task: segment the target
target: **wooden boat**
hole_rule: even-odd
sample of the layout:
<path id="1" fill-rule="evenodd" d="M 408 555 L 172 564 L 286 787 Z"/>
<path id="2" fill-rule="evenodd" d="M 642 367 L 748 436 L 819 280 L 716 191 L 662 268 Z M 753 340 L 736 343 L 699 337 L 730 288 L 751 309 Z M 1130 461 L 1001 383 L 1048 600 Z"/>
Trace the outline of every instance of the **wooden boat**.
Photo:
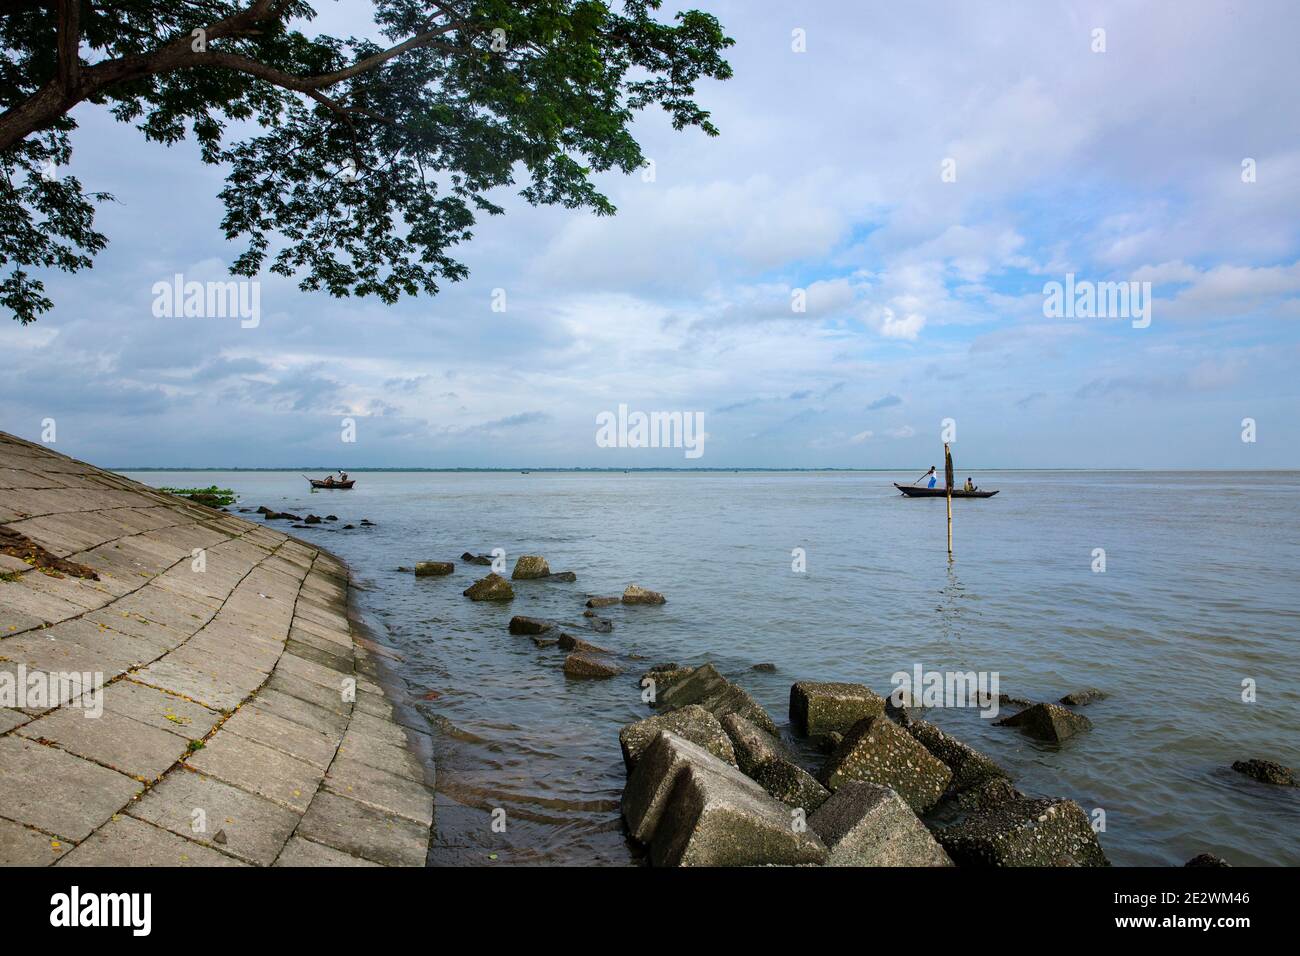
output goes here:
<path id="1" fill-rule="evenodd" d="M 931 488 L 893 483 L 896 488 L 905 496 L 912 497 L 933 497 L 942 498 L 946 496 L 946 488 L 938 486 Z M 999 490 L 986 491 L 982 490 L 970 491 L 954 488 L 952 498 L 989 498 L 999 493 Z"/>
<path id="2" fill-rule="evenodd" d="M 347 490 L 352 488 L 356 479 L 350 479 L 346 481 L 309 479 L 312 487 L 322 489 L 332 489 Z"/>

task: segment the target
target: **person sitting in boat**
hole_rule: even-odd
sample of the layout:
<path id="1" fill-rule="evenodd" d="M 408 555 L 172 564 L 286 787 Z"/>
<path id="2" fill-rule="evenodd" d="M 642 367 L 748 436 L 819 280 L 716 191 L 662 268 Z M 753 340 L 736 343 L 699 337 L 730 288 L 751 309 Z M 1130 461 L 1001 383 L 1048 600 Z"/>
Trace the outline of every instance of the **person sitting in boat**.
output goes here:
<path id="1" fill-rule="evenodd" d="M 340 482 L 345 484 L 348 479 L 347 473 L 340 470 Z"/>
<path id="2" fill-rule="evenodd" d="M 971 477 L 967 477 L 964 487 L 964 491 L 969 492 L 973 492 L 977 490 L 977 486 L 973 484 Z"/>
<path id="3" fill-rule="evenodd" d="M 938 477 L 936 469 L 936 466 L 932 465 L 927 473 L 923 478 L 927 483 L 926 487 L 932 489 L 936 487 Z"/>

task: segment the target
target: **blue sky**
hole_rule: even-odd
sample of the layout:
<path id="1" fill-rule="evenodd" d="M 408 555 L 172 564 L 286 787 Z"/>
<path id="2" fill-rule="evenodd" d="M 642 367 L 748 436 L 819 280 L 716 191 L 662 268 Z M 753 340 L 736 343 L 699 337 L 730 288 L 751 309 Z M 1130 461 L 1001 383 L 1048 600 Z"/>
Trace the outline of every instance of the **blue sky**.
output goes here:
<path id="1" fill-rule="evenodd" d="M 107 466 L 485 466 L 924 467 L 941 457 L 940 421 L 956 419 L 958 467 L 1300 467 L 1300 157 L 1296 7 L 1282 2 L 1018 3 L 787 3 L 746 1 L 694 4 L 717 14 L 734 38 L 735 79 L 699 91 L 723 135 L 673 132 L 660 114 L 646 114 L 636 128 L 656 175 L 601 179 L 620 212 L 614 219 L 532 206 L 503 193 L 508 215 L 481 223 L 459 254 L 472 276 L 435 297 L 383 303 L 299 292 L 291 280 L 264 277 L 258 328 L 230 319 L 154 318 L 151 287 L 179 272 L 189 279 L 219 279 L 242 247 L 220 237 L 220 170 L 198 164 L 193 144 L 165 149 L 87 103 L 78 108 L 73 170 L 88 188 L 115 193 L 98 218 L 112 243 L 91 272 L 47 277 L 56 308 L 33 326 L 1 328 L 0 429 L 38 440 L 45 417 L 57 420 L 59 450 Z M 594 417 L 623 403 L 635 410 L 704 412 L 704 457 L 688 462 L 680 450 L 598 448 Z M 1045 318 L 1043 284 L 1072 274 L 1090 281 L 1150 281 L 1155 295 L 1149 328 L 1125 320 Z M 368 33 L 366 2 L 320 3 L 324 32 Z M 356 443 L 340 442 L 342 418 L 356 420 Z M 1242 419 L 1257 421 L 1257 442 L 1241 442 Z M 794 289 L 807 290 L 807 311 L 791 312 Z M 1256 182 L 1241 181 L 1244 158 L 1256 161 Z M 506 312 L 492 311 L 493 289 L 506 290 Z M 791 50 L 794 29 L 806 31 L 806 53 Z M 1105 29 L 1106 52 L 1092 52 L 1094 29 Z M 940 176 L 945 158 L 955 160 L 956 181 Z"/>

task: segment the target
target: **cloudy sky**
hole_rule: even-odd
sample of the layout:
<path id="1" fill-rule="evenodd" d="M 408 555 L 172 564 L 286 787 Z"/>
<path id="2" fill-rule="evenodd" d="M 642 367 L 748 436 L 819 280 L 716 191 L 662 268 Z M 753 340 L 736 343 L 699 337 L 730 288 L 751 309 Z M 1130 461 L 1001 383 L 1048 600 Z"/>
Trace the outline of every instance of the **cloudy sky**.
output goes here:
<path id="1" fill-rule="evenodd" d="M 116 194 L 98 219 L 112 243 L 91 272 L 47 279 L 57 308 L 33 326 L 0 328 L 0 429 L 39 440 L 43 418 L 56 419 L 59 450 L 107 466 L 488 466 L 925 467 L 941 456 L 941 420 L 956 420 L 958 467 L 1300 467 L 1300 104 L 1295 46 L 1300 10 L 1286 2 L 1025 3 L 697 0 L 734 35 L 734 79 L 701 88 L 722 136 L 673 132 L 660 114 L 646 114 L 636 128 L 656 175 L 602 179 L 620 214 L 603 219 L 503 198 L 509 213 L 482 224 L 459 254 L 472 276 L 435 297 L 383 303 L 300 293 L 291 280 L 264 278 L 258 328 L 230 319 L 154 318 L 152 285 L 175 274 L 218 280 L 241 247 L 221 239 L 220 170 L 200 165 L 193 144 L 162 148 L 83 103 L 74 171 L 88 188 Z M 707 437 L 704 457 L 688 462 L 681 451 L 598 448 L 595 416 L 622 403 L 634 410 L 703 412 Z M 1046 317 L 1044 283 L 1075 280 L 1152 282 L 1150 326 L 1123 319 Z M 319 3 L 325 32 L 367 33 L 366 2 Z M 356 420 L 356 443 L 340 442 L 342 418 Z M 1243 418 L 1257 421 L 1257 442 L 1241 441 Z M 494 289 L 506 290 L 506 312 L 492 311 Z M 806 53 L 792 50 L 793 30 L 806 34 Z M 806 292 L 806 311 L 791 309 L 795 289 Z M 1255 182 L 1243 182 L 1244 159 L 1254 160 Z"/>

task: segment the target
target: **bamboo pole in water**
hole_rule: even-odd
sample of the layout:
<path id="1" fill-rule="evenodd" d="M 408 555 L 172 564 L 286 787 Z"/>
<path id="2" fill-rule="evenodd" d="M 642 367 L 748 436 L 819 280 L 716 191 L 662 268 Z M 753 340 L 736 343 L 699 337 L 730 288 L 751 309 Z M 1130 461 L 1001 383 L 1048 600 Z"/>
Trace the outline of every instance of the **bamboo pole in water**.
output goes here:
<path id="1" fill-rule="evenodd" d="M 949 444 L 944 442 L 946 490 L 947 522 L 947 548 L 950 558 L 953 553 L 952 528 L 952 495 L 954 484 L 954 468 Z"/>

